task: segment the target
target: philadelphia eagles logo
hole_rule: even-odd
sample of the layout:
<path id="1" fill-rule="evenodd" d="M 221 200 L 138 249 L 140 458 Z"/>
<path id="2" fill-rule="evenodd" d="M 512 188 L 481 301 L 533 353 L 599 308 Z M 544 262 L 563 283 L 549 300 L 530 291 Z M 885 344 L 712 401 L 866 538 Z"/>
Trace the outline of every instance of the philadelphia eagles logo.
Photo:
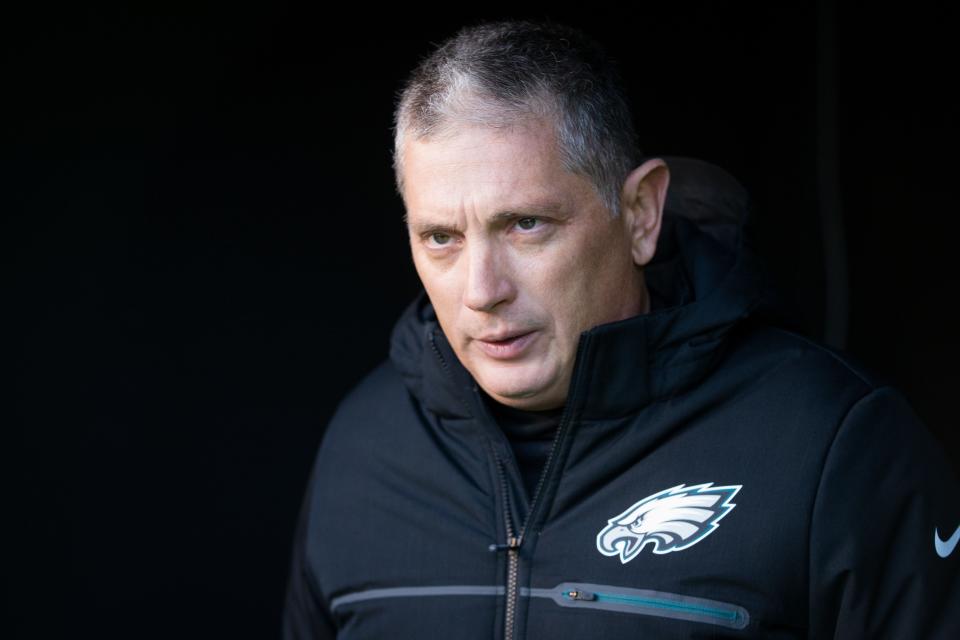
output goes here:
<path id="1" fill-rule="evenodd" d="M 743 485 L 720 486 L 714 487 L 712 482 L 688 487 L 683 484 L 657 493 L 640 500 L 618 515 L 610 519 L 607 526 L 597 534 L 596 542 L 598 551 L 607 556 L 620 556 L 621 563 L 625 564 L 637 556 L 646 544 L 651 544 L 653 553 L 664 554 L 685 549 L 699 542 L 718 527 L 718 522 L 737 505 L 730 502 Z"/>

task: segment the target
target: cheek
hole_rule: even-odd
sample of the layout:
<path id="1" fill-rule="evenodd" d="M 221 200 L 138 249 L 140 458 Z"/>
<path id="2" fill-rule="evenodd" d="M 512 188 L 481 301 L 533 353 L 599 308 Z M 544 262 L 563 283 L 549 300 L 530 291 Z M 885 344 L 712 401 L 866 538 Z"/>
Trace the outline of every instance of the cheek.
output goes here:
<path id="1" fill-rule="evenodd" d="M 459 277 L 458 270 L 454 268 L 442 268 L 433 260 L 414 251 L 413 258 L 415 269 L 437 315 L 439 321 L 445 332 L 449 332 L 456 329 L 456 320 L 462 297 L 462 281 Z"/>
<path id="2" fill-rule="evenodd" d="M 551 315 L 558 332 L 572 342 L 576 342 L 581 331 L 591 328 L 596 323 L 595 318 L 604 315 L 604 309 L 617 297 L 625 283 L 620 281 L 616 247 L 609 238 L 599 234 L 586 234 L 573 241 L 564 244 L 548 255 L 541 255 L 526 266 L 528 288 L 531 293 Z"/>
<path id="3" fill-rule="evenodd" d="M 577 259 L 578 254 L 576 250 L 565 249 L 548 256 L 540 256 L 538 260 L 533 261 L 524 268 L 527 292 L 551 318 L 558 332 L 562 334 L 573 333 L 579 334 L 578 329 L 589 315 L 592 267 L 581 259 Z"/>

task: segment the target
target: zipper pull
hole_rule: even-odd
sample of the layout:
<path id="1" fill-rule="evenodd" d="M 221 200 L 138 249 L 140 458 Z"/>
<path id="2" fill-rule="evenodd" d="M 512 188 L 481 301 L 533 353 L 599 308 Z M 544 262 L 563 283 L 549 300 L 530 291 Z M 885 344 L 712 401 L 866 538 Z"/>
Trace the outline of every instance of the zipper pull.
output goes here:
<path id="1" fill-rule="evenodd" d="M 499 551 L 519 548 L 521 542 L 520 538 L 514 537 L 509 537 L 507 543 L 503 544 L 493 543 L 488 546 L 488 550 L 491 552 L 495 552 Z"/>
<path id="2" fill-rule="evenodd" d="M 573 600 L 578 600 L 591 601 L 596 599 L 596 594 L 588 591 L 576 590 L 570 590 L 572 591 L 563 592 L 565 596 Z"/>

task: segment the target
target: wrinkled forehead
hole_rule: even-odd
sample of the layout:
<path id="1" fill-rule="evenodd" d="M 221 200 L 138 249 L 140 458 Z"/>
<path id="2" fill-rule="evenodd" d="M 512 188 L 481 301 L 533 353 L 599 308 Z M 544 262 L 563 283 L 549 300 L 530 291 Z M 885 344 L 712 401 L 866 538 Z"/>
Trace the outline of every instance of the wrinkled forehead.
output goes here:
<path id="1" fill-rule="evenodd" d="M 480 213 L 514 207 L 521 203 L 556 203 L 564 207 L 573 207 L 593 192 L 589 184 L 581 177 L 566 170 L 561 160 L 552 127 L 542 123 L 525 123 L 507 128 L 461 126 L 441 135 L 409 140 L 404 143 L 404 196 L 408 218 L 468 210 Z"/>

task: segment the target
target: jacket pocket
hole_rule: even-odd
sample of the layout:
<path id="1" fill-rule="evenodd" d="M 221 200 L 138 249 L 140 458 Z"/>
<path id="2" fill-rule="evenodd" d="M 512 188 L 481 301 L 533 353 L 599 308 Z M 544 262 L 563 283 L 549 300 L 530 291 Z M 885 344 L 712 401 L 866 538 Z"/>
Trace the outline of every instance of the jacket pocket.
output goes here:
<path id="1" fill-rule="evenodd" d="M 528 588 L 522 595 L 552 599 L 558 606 L 612 611 L 669 618 L 706 623 L 734 629 L 743 629 L 749 624 L 750 616 L 745 608 L 730 603 L 666 592 L 630 588 L 612 585 L 575 582 L 564 582 L 551 589 Z"/>

